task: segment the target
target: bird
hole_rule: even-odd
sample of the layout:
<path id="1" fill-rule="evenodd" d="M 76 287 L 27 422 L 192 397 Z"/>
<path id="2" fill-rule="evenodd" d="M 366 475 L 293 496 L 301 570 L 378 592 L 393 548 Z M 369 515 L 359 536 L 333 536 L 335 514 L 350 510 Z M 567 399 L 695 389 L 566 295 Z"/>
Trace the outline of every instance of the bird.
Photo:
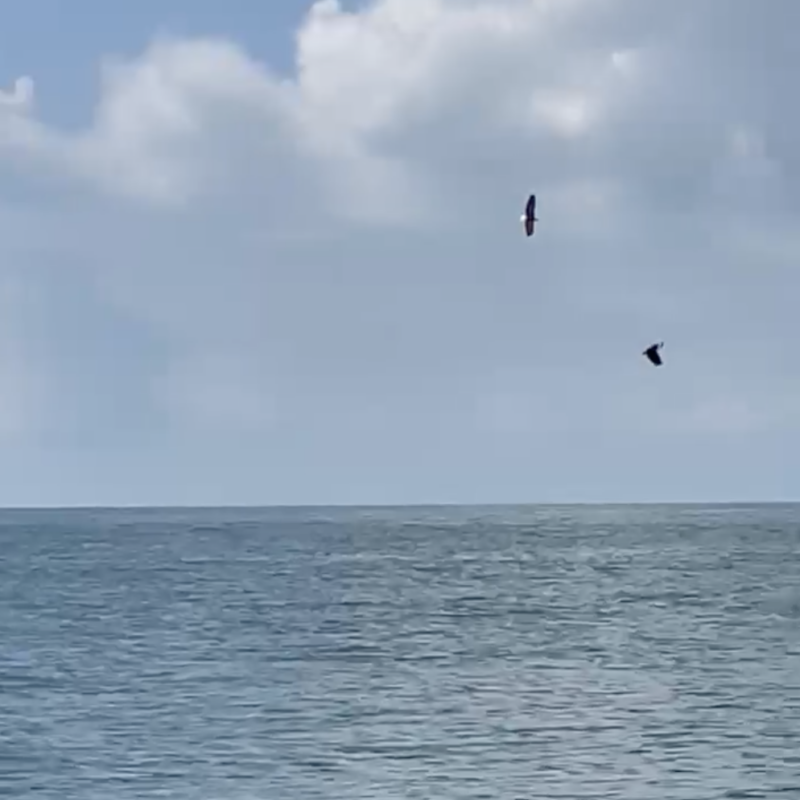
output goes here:
<path id="1" fill-rule="evenodd" d="M 533 236 L 535 229 L 535 224 L 539 219 L 535 216 L 536 208 L 536 195 L 530 195 L 526 204 L 525 212 L 521 217 L 520 221 L 524 223 L 524 228 L 527 237 Z"/>
<path id="2" fill-rule="evenodd" d="M 661 342 L 656 344 L 653 344 L 643 351 L 643 355 L 647 357 L 652 364 L 656 366 L 661 366 L 663 363 L 659 350 L 665 345 Z"/>

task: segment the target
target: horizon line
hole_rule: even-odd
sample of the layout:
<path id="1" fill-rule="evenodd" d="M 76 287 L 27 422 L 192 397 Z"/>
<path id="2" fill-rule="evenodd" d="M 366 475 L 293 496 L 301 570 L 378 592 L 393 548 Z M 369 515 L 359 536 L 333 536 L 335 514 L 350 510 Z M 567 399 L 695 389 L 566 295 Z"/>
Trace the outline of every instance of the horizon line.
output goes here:
<path id="1" fill-rule="evenodd" d="M 598 508 L 622 507 L 700 507 L 785 506 L 800 505 L 800 499 L 784 500 L 706 500 L 590 501 L 544 501 L 442 502 L 370 503 L 336 502 L 296 503 L 269 503 L 173 504 L 169 503 L 87 504 L 0 505 L 0 512 L 33 511 L 118 511 L 189 510 L 200 511 L 223 510 L 297 510 L 329 509 L 350 510 L 478 509 L 505 508 L 556 508 L 575 507 Z"/>

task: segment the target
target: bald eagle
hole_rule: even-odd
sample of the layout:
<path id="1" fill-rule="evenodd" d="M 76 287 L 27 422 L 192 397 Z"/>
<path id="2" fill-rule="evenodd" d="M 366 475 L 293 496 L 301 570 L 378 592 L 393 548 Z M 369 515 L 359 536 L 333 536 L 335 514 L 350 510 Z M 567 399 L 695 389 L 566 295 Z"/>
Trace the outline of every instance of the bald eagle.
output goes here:
<path id="1" fill-rule="evenodd" d="M 536 207 L 536 195 L 530 195 L 525 208 L 525 213 L 521 216 L 521 220 L 524 224 L 524 228 L 527 236 L 529 237 L 533 235 L 535 228 L 535 224 L 538 220 L 535 215 Z"/>

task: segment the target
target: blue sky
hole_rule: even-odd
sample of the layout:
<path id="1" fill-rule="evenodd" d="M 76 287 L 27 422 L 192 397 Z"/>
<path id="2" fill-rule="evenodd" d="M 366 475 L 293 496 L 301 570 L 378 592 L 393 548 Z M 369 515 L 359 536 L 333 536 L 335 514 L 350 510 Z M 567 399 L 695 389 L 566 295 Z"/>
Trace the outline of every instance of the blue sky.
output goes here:
<path id="1" fill-rule="evenodd" d="M 800 498 L 800 359 L 792 352 L 797 335 L 800 118 L 790 102 L 800 57 L 793 42 L 800 6 L 787 0 L 650 3 L 634 0 L 377 0 L 369 3 L 143 2 L 112 10 L 107 3 L 33 0 L 16 6 L 0 32 L 0 375 L 0 505 L 764 500 Z M 518 218 L 529 190 L 539 195 L 541 223 L 534 239 L 524 238 Z M 665 367 L 653 370 L 640 356 L 645 345 L 664 340 Z"/>
<path id="2" fill-rule="evenodd" d="M 0 34 L 0 64 L 5 75 L 31 74 L 36 76 L 43 117 L 61 123 L 67 121 L 84 122 L 96 99 L 98 60 L 109 55 L 136 56 L 156 33 L 164 32 L 181 37 L 216 36 L 231 38 L 247 48 L 253 56 L 267 61 L 276 69 L 288 71 L 292 68 L 294 52 L 292 34 L 302 21 L 309 8 L 308 0 L 283 0 L 269 4 L 238 0 L 223 4 L 202 0 L 191 2 L 187 0 L 148 0 L 117 7 L 95 0 L 87 0 L 78 6 L 65 0 L 32 0 L 15 8 Z"/>

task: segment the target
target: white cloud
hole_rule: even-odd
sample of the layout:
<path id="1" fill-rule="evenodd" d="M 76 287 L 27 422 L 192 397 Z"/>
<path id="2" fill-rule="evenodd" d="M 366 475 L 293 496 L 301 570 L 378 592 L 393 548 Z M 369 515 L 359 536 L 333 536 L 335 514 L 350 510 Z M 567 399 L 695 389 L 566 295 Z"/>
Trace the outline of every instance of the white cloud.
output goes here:
<path id="1" fill-rule="evenodd" d="M 516 121 L 524 126 L 523 135 L 552 132 L 569 137 L 586 130 L 607 91 L 595 56 L 579 69 L 542 80 L 535 71 L 558 51 L 553 39 L 586 9 L 586 0 L 556 4 L 507 2 L 462 4 L 437 0 L 384 0 L 357 12 L 345 12 L 332 0 L 321 0 L 312 9 L 297 38 L 297 76 L 285 81 L 227 41 L 157 39 L 138 59 L 105 61 L 102 70 L 101 95 L 90 127 L 75 135 L 48 129 L 20 111 L 31 112 L 32 83 L 19 83 L 13 98 L 15 115 L 2 120 L 6 146 L 33 153 L 114 192 L 154 201 L 184 202 L 203 192 L 217 192 L 226 177 L 235 182 L 255 168 L 260 179 L 266 177 L 275 158 L 309 158 L 308 170 L 330 170 L 337 188 L 329 209 L 357 209 L 362 216 L 372 217 L 384 205 L 410 213 L 425 197 L 412 191 L 413 164 L 400 147 L 385 144 L 401 133 L 424 129 L 455 113 L 471 115 L 462 121 L 478 128 Z M 600 60 L 613 67 L 620 54 L 610 49 Z M 535 113 L 525 118 L 526 99 Z M 458 139 L 469 132 L 449 129 Z"/>
<path id="2" fill-rule="evenodd" d="M 7 110 L 24 111 L 28 111 L 33 108 L 34 92 L 33 82 L 31 78 L 27 76 L 23 76 L 16 79 L 11 91 L 0 90 L 0 106 Z"/>

